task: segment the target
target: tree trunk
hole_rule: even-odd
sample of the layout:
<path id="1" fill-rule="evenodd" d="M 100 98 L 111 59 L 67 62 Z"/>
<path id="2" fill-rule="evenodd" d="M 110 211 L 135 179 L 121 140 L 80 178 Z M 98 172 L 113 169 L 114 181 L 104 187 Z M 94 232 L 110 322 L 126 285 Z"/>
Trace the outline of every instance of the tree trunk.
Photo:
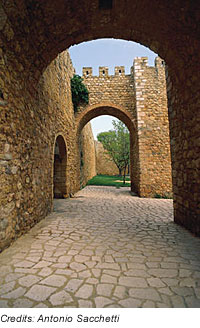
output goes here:
<path id="1" fill-rule="evenodd" d="M 120 168 L 118 168 L 119 172 L 119 175 L 121 178 L 122 174 L 122 169 Z"/>
<path id="2" fill-rule="evenodd" d="M 123 184 L 125 184 L 126 178 L 126 167 L 125 165 L 124 171 L 123 180 Z"/>

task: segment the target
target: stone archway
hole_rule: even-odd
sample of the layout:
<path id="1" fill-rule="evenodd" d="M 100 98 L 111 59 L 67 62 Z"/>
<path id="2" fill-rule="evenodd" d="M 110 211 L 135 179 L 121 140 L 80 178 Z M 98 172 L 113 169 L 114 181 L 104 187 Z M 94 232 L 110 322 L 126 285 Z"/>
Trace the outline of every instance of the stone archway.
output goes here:
<path id="1" fill-rule="evenodd" d="M 92 119 L 102 115 L 109 115 L 117 118 L 123 122 L 127 127 L 130 133 L 130 171 L 131 187 L 131 191 L 138 191 L 137 178 L 137 163 L 138 151 L 136 146 L 136 142 L 135 138 L 137 137 L 134 132 L 136 128 L 135 124 L 135 120 L 132 114 L 127 111 L 122 107 L 108 102 L 100 103 L 93 105 L 89 105 L 76 114 L 76 126 L 77 140 L 79 139 L 81 131 L 86 124 Z M 77 145 L 79 142 L 77 141 Z"/>
<path id="2" fill-rule="evenodd" d="M 55 142 L 54 149 L 53 179 L 53 194 L 54 198 L 65 198 L 67 194 L 67 153 L 66 144 L 64 138 L 60 135 L 58 135 Z"/>
<path id="3" fill-rule="evenodd" d="M 129 131 L 136 129 L 135 120 L 135 119 L 132 113 L 128 111 L 121 106 L 108 102 L 100 102 L 102 103 L 97 103 L 92 105 L 84 106 L 76 115 L 76 127 L 77 133 L 81 133 L 80 132 L 85 125 L 92 119 L 101 115 L 110 115 L 115 117 L 122 121 L 127 127 L 128 127 Z"/>
<path id="4" fill-rule="evenodd" d="M 36 130 L 42 123 L 42 115 L 43 105 L 38 106 L 37 89 L 38 81 L 51 61 L 62 51 L 74 44 L 93 39 L 107 37 L 120 38 L 141 43 L 159 54 L 166 61 L 168 74 L 167 81 L 172 164 L 175 221 L 189 229 L 196 234 L 200 236 L 199 179 L 199 113 L 200 99 L 199 95 L 200 67 L 200 44 L 199 40 L 200 28 L 199 19 L 200 5 L 199 1 L 175 0 L 159 3 L 155 0 L 125 1 L 112 0 L 109 7 L 101 6 L 102 0 L 97 0 L 72 1 L 57 0 L 37 1 L 13 1 L 9 0 L 1 2 L 0 7 L 1 20 L 0 25 L 0 37 L 1 41 L 0 58 L 1 71 L 0 88 L 6 100 L 0 105 L 2 109 L 1 114 L 2 120 L 6 125 L 1 144 L 3 150 L 8 136 L 12 141 L 17 136 L 18 140 L 11 143 L 12 154 L 6 154 L 11 167 L 15 166 L 14 159 L 24 158 L 23 141 L 19 145 L 19 140 L 30 140 L 29 147 L 35 149 L 34 139 L 36 134 L 40 139 L 44 139 L 45 132 L 42 128 L 37 134 Z M 2 185 L 7 186 L 1 192 L 2 205 L 5 205 L 8 195 L 14 193 L 10 175 L 3 169 L 7 163 L 2 163 L 3 168 Z M 43 208 L 39 217 L 44 216 L 46 205 L 43 194 L 41 202 L 34 191 L 33 213 L 36 213 L 36 205 L 38 200 Z M 33 192 L 37 187 L 37 177 L 33 173 L 31 179 L 33 186 Z M 11 211 L 15 219 L 18 208 Z M 26 170 L 31 172 L 32 168 L 29 163 Z M 34 168 L 36 155 L 32 162 Z M 27 207 L 25 202 L 21 210 Z M 35 119 L 30 124 L 30 117 Z M 22 117 L 19 121 L 12 119 Z M 15 190 L 17 190 L 17 182 L 15 182 Z M 19 219 L 23 216 L 20 211 Z"/>

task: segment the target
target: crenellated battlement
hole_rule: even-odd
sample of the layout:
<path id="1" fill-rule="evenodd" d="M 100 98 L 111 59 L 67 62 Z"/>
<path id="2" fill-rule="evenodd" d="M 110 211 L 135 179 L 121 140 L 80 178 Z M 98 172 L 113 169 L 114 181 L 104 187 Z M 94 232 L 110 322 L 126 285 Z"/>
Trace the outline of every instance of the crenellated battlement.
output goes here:
<path id="1" fill-rule="evenodd" d="M 83 67 L 82 72 L 82 76 L 86 78 L 89 77 L 91 77 L 93 75 L 92 68 L 93 67 Z"/>
<path id="2" fill-rule="evenodd" d="M 133 71 L 142 71 L 149 68 L 154 69 L 157 71 L 164 71 L 165 69 L 165 64 L 164 60 L 157 56 L 155 59 L 153 67 L 148 65 L 148 57 L 136 57 L 134 60 L 133 67 Z"/>
<path id="3" fill-rule="evenodd" d="M 107 77 L 112 76 L 114 75 L 109 75 L 109 71 L 108 67 L 104 66 L 100 66 L 102 67 L 99 67 L 99 77 Z M 82 75 L 84 78 L 88 78 L 93 76 L 93 74 L 92 67 L 83 67 L 82 71 Z M 115 73 L 114 76 L 125 76 L 125 67 L 123 66 L 116 66 L 114 70 Z"/>
<path id="4" fill-rule="evenodd" d="M 108 67 L 106 67 L 102 66 L 104 67 L 99 67 L 99 77 L 108 77 L 109 76 L 108 71 Z"/>
<path id="5" fill-rule="evenodd" d="M 148 67 L 148 57 L 135 57 L 135 58 L 133 63 L 134 69 L 142 69 Z"/>
<path id="6" fill-rule="evenodd" d="M 160 71 L 164 71 L 165 67 L 165 62 L 159 57 L 155 57 L 155 62 L 153 67 L 148 65 L 148 57 L 136 57 L 135 59 L 134 57 L 133 65 L 130 69 L 130 74 L 125 74 L 125 67 L 123 66 L 115 66 L 114 71 L 114 75 L 109 75 L 109 70 L 107 66 L 100 66 L 99 69 L 99 73 L 98 77 L 104 78 L 115 76 L 120 77 L 120 76 L 124 76 L 133 75 L 134 73 L 135 72 L 144 71 L 144 69 L 153 68 L 158 72 Z M 85 78 L 89 78 L 93 77 L 93 72 L 92 67 L 83 67 L 82 72 L 82 76 Z M 97 77 L 95 74 L 94 77 Z"/>

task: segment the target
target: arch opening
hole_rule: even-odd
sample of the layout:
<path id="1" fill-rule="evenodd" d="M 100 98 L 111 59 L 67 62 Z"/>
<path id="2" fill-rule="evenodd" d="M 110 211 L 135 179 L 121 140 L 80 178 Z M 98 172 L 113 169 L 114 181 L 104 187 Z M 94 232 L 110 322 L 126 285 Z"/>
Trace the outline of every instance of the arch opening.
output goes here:
<path id="1" fill-rule="evenodd" d="M 120 106 L 115 105 L 117 104 L 105 103 L 99 103 L 94 105 L 88 106 L 82 111 L 80 112 L 76 115 L 77 129 L 78 134 L 80 134 L 80 132 L 87 123 L 94 118 L 104 115 L 109 115 L 114 117 L 120 120 L 121 121 L 126 125 L 130 132 L 134 130 L 135 130 L 135 121 L 133 116 L 128 111 L 124 109 Z"/>
<path id="2" fill-rule="evenodd" d="M 136 134 L 134 133 L 135 129 L 135 125 L 133 117 L 126 111 L 126 113 L 124 109 L 111 104 L 96 104 L 98 105 L 89 106 L 81 113 L 78 114 L 76 118 L 77 122 L 77 132 L 78 142 L 80 146 L 80 138 L 82 129 L 93 119 L 99 117 L 103 115 L 108 115 L 118 119 L 125 124 L 129 131 L 130 141 L 130 162 L 129 169 L 131 188 L 131 192 L 137 192 L 136 181 L 136 177 L 137 173 L 136 171 L 138 156 L 137 144 L 136 139 Z M 81 148 L 80 151 L 81 154 Z"/>
<path id="3" fill-rule="evenodd" d="M 123 186 L 129 186 L 130 156 L 130 135 L 129 131 L 127 127 L 122 121 L 115 118 L 115 117 L 108 115 L 110 116 L 100 116 L 90 121 L 95 141 L 96 161 L 96 171 L 97 175 L 103 175 L 116 177 L 117 183 L 123 182 Z M 106 123 L 108 124 L 106 129 Z"/>
<path id="4" fill-rule="evenodd" d="M 64 139 L 60 134 L 56 139 L 54 149 L 54 154 L 53 175 L 53 197 L 56 198 L 65 198 L 67 194 L 67 151 L 66 144 Z"/>

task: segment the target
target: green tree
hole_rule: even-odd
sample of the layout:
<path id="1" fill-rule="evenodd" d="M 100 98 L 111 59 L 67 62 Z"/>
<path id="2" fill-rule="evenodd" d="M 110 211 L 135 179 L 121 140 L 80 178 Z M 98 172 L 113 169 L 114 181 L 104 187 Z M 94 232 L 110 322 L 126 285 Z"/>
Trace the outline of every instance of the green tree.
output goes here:
<path id="1" fill-rule="evenodd" d="M 71 84 L 72 100 L 74 107 L 74 112 L 77 112 L 78 108 L 78 106 L 82 103 L 87 103 L 88 105 L 89 99 L 89 93 L 86 87 L 83 83 L 83 79 L 78 75 L 74 75 L 72 79 L 71 77 Z"/>
<path id="2" fill-rule="evenodd" d="M 129 131 L 128 129 L 123 122 L 117 120 L 113 120 L 112 122 L 114 129 L 106 132 L 102 132 L 97 135 L 97 137 L 98 141 L 102 143 L 105 149 L 118 168 L 119 172 L 120 177 L 121 176 L 123 171 L 123 181 L 125 185 L 125 181 L 126 171 L 128 166 L 130 162 L 130 142 Z"/>

